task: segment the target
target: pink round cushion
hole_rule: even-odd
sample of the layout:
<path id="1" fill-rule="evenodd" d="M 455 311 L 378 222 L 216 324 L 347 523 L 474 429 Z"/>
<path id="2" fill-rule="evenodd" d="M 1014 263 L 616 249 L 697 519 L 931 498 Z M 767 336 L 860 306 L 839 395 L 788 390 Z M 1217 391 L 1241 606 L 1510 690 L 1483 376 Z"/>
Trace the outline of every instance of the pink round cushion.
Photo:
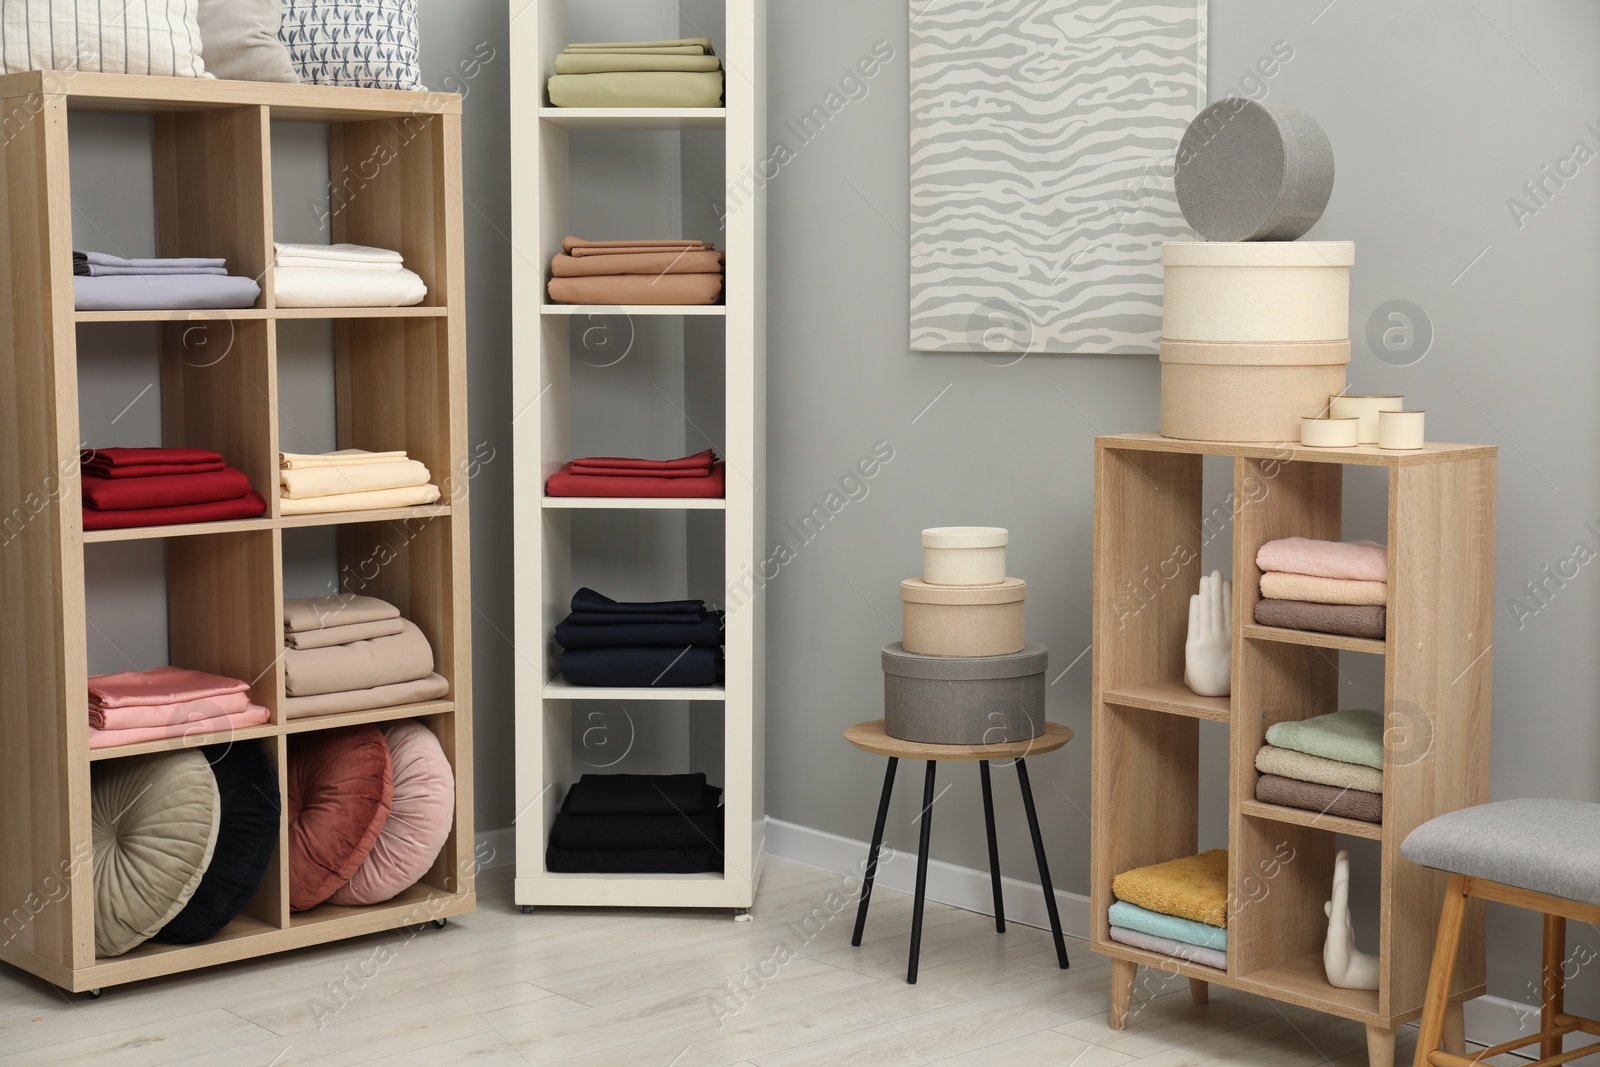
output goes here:
<path id="1" fill-rule="evenodd" d="M 453 772 L 436 735 L 420 722 L 409 720 L 387 725 L 382 731 L 389 748 L 393 770 L 392 808 L 374 847 L 349 881 L 329 898 L 331 903 L 345 905 L 368 905 L 387 901 L 418 882 L 430 869 L 447 841 L 453 825 L 455 784 Z"/>
<path id="2" fill-rule="evenodd" d="M 383 736 L 375 726 L 362 725 L 296 735 L 289 739 L 288 760 L 289 883 L 291 910 L 304 911 L 326 900 L 356 872 L 374 847 L 390 812 L 392 793 L 391 757 Z"/>

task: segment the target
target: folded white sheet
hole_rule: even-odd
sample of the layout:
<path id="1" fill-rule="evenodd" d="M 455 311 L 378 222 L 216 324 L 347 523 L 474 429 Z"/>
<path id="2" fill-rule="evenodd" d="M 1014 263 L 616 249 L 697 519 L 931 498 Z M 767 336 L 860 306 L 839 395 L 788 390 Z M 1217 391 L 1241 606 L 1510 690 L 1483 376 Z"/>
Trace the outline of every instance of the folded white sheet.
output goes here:
<path id="1" fill-rule="evenodd" d="M 316 514 L 419 506 L 433 503 L 439 499 L 440 491 L 436 485 L 426 485 L 323 496 L 300 499 L 284 498 L 280 499 L 280 514 L 285 515 Z"/>
<path id="2" fill-rule="evenodd" d="M 408 270 L 372 270 L 325 267 L 280 266 L 273 271 L 277 306 L 285 308 L 302 307 L 389 307 L 418 305 L 427 296 L 427 287 L 418 275 Z"/>
<path id="3" fill-rule="evenodd" d="M 274 247 L 281 264 L 284 257 L 313 260 L 319 265 L 337 266 L 348 265 L 356 269 L 386 264 L 403 265 L 403 258 L 400 252 L 381 248 L 346 243 L 325 245 L 275 242 Z"/>

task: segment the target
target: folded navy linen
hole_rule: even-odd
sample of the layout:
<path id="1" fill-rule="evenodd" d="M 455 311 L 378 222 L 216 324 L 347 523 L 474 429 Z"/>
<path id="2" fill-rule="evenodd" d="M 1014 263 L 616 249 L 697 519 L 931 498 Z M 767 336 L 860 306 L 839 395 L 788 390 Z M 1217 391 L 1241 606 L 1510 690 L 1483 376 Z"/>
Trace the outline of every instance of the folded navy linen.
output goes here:
<path id="1" fill-rule="evenodd" d="M 698 812 L 649 815 L 631 814 L 601 815 L 573 815 L 565 804 L 551 827 L 550 847 L 565 850 L 616 850 L 700 848 L 720 841 L 721 812 L 718 803 L 722 790 L 711 786 L 704 786 Z"/>
<path id="2" fill-rule="evenodd" d="M 637 603 L 618 602 L 584 586 L 573 595 L 570 608 L 574 612 L 615 615 L 699 615 L 705 611 L 705 602 L 701 600 L 689 600 Z"/>
<path id="3" fill-rule="evenodd" d="M 587 613 L 579 613 L 590 619 L 617 619 L 617 622 L 574 622 L 575 614 L 555 627 L 555 641 L 564 649 L 628 646 L 657 646 L 682 648 L 690 646 L 716 647 L 723 644 L 723 612 L 711 610 L 700 617 L 684 616 L 682 621 L 661 621 L 675 616 L 656 616 L 637 621 L 635 616 L 594 616 Z"/>
<path id="4" fill-rule="evenodd" d="M 720 648 L 699 646 L 673 647 L 622 646 L 571 649 L 563 651 L 560 660 L 561 673 L 568 682 L 575 685 L 621 687 L 693 687 L 714 685 L 722 679 L 722 653 Z"/>
<path id="5" fill-rule="evenodd" d="M 708 786 L 706 775 L 702 772 L 669 775 L 609 774 L 585 774 L 569 789 L 561 810 L 575 816 L 700 814 L 704 809 Z"/>
<path id="6" fill-rule="evenodd" d="M 260 296 L 260 287 L 254 280 L 242 277 L 187 274 L 140 274 L 136 276 L 91 277 L 74 276 L 73 281 L 75 309 L 79 311 L 166 310 L 250 308 Z"/>

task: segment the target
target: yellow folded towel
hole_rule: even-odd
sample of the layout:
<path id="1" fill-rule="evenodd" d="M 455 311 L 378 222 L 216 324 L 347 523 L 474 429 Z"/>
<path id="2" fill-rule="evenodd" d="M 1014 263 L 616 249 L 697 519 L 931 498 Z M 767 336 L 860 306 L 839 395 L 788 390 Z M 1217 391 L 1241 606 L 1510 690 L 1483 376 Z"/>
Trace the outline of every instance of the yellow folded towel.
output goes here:
<path id="1" fill-rule="evenodd" d="M 1227 928 L 1227 849 L 1216 849 L 1201 854 L 1128 871 L 1117 876 L 1113 882 L 1113 893 L 1119 899 L 1146 910 Z"/>

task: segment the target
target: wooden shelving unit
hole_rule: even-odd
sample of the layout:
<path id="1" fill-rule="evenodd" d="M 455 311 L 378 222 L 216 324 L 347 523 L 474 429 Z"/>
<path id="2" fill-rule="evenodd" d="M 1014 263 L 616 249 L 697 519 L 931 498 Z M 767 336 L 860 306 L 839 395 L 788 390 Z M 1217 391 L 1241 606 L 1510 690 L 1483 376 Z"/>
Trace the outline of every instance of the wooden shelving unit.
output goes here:
<path id="1" fill-rule="evenodd" d="M 569 230 L 569 137 L 584 132 L 721 131 L 725 188 L 733 191 L 766 152 L 766 0 L 721 0 L 725 32 L 711 34 L 726 69 L 726 107 L 711 109 L 584 109 L 548 107 L 546 82 L 567 43 L 568 0 L 516 0 L 511 28 L 512 99 L 542 104 L 514 110 L 512 119 L 513 221 L 515 316 L 513 398 L 516 480 L 517 793 L 516 904 L 750 908 L 759 882 L 764 848 L 763 690 L 764 598 L 758 594 L 727 613 L 724 684 L 706 688 L 642 689 L 576 686 L 560 678 L 553 628 L 567 613 L 573 591 L 574 521 L 604 521 L 605 512 L 680 511 L 702 531 L 720 523 L 723 548 L 719 575 L 701 577 L 691 595 L 720 601 L 757 569 L 770 548 L 765 539 L 765 197 L 759 187 L 730 214 L 716 244 L 725 252 L 724 300 L 718 305 L 600 307 L 549 303 L 545 272 Z M 547 498 L 543 485 L 571 454 L 571 364 L 578 356 L 570 333 L 583 319 L 678 317 L 688 337 L 722 333 L 720 447 L 727 465 L 726 500 Z M 693 723 L 721 725 L 702 749 L 691 725 L 690 761 L 724 789 L 724 871 L 718 875 L 556 874 L 545 869 L 549 828 L 580 768 L 573 768 L 574 714 L 598 701 L 618 702 L 644 716 L 663 702 L 686 702 Z M 685 356 L 685 363 L 714 358 L 714 345 Z M 628 36 L 620 26 L 607 39 Z M 661 178 L 676 187 L 678 173 Z"/>
<path id="2" fill-rule="evenodd" d="M 1403 860 L 1398 847 L 1410 830 L 1435 815 L 1488 801 L 1496 455 L 1493 446 L 1432 444 L 1417 452 L 1193 442 L 1138 434 L 1096 438 L 1092 906 L 1094 951 L 1114 958 L 1112 1025 L 1121 1024 L 1138 964 L 1224 985 L 1363 1022 L 1374 1067 L 1392 1065 L 1394 1027 L 1420 1016 L 1445 877 Z M 1110 941 L 1107 918 L 1113 878 L 1124 871 L 1198 851 L 1198 738 L 1201 719 L 1226 723 L 1230 731 L 1229 870 L 1231 901 L 1227 971 L 1186 963 Z M 1254 625 L 1261 576 L 1254 559 L 1263 542 L 1294 535 L 1340 541 L 1344 465 L 1386 467 L 1389 567 L 1386 640 L 1367 640 Z M 1269 726 L 1337 709 L 1340 651 L 1384 656 L 1384 701 L 1394 727 L 1385 736 L 1384 817 L 1381 826 L 1257 802 L 1254 760 Z M 1233 696 L 1211 699 L 1192 694 L 1182 682 L 1188 605 L 1201 577 L 1203 457 L 1233 458 Z M 1381 846 L 1379 990 L 1344 990 L 1327 983 L 1321 960 L 1336 833 L 1376 840 Z M 1470 914 L 1452 999 L 1458 1002 L 1484 993 L 1484 912 Z"/>
<path id="3" fill-rule="evenodd" d="M 5 113 L 23 117 L 0 146 L 0 189 L 5 221 L 0 286 L 0 508 L 7 518 L 0 579 L 13 620 L 0 631 L 0 723 L 8 742 L 0 748 L 0 898 L 12 906 L 50 897 L 0 940 L 0 959 L 71 991 L 87 990 L 421 923 L 472 910 L 474 902 L 464 294 L 461 246 L 460 99 L 453 95 L 82 73 L 0 76 Z M 414 717 L 439 736 L 457 778 L 454 828 L 440 858 L 420 883 L 383 905 L 289 911 L 286 825 L 265 881 L 240 917 L 214 938 L 192 946 L 148 943 L 118 958 L 94 957 L 92 865 L 78 861 L 89 841 L 92 763 L 225 740 L 262 746 L 283 776 L 293 733 Z M 271 502 L 260 519 L 85 533 L 76 479 L 79 444 L 77 325 L 107 322 L 161 322 L 161 444 L 219 450 Z M 95 750 L 88 749 L 85 557 L 98 543 L 157 540 L 165 546 L 169 659 L 176 664 L 253 681 L 250 696 L 272 713 L 268 724 L 236 733 Z M 158 255 L 227 257 L 232 272 L 259 278 L 264 292 L 255 308 L 235 311 L 74 312 L 68 112 L 82 110 L 151 116 Z M 448 700 L 287 721 L 282 664 L 283 532 L 306 526 L 337 526 L 340 565 L 383 560 L 361 570 L 362 592 L 390 600 L 427 635 L 450 689 Z M 397 309 L 278 309 L 272 285 L 272 171 L 269 124 L 275 120 L 327 124 L 332 176 L 382 155 L 387 165 L 362 171 L 366 184 L 334 214 L 332 239 L 398 249 L 430 288 L 426 306 Z M 433 471 L 448 503 L 424 508 L 294 517 L 277 514 L 277 320 L 334 319 L 338 447 L 405 450 Z M 228 345 L 224 358 L 194 359 L 194 331 L 216 329 Z"/>

